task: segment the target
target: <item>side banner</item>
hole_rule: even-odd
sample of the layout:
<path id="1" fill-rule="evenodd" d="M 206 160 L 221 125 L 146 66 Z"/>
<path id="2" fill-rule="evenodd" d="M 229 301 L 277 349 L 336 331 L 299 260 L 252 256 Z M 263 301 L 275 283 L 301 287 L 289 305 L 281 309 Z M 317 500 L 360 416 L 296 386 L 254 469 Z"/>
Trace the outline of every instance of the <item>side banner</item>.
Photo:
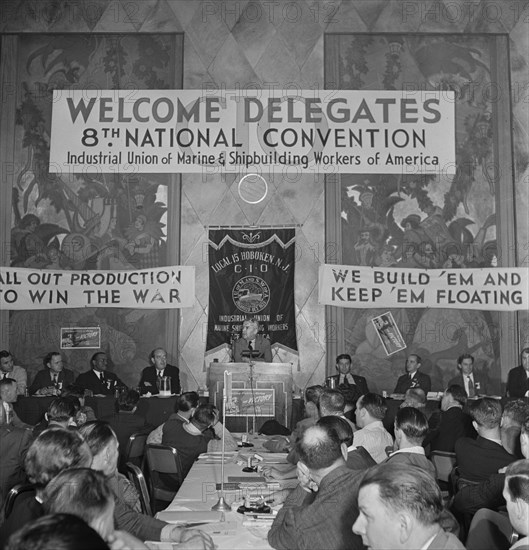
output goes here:
<path id="1" fill-rule="evenodd" d="M 525 268 L 449 269 L 434 269 L 428 270 L 397 268 L 377 268 L 342 265 L 321 265 L 319 272 L 319 304 L 351 308 L 448 308 L 504 311 L 525 310 L 529 309 L 529 270 Z"/>
<path id="2" fill-rule="evenodd" d="M 176 308 L 192 307 L 195 297 L 195 266 L 173 266 L 130 271 L 63 271 L 0 267 L 0 308 L 8 310 L 32 310 L 94 307 L 103 308 L 168 309 Z"/>
<path id="3" fill-rule="evenodd" d="M 245 230 L 219 229 L 209 231 L 209 282 L 210 286 L 209 299 L 208 332 L 206 350 L 211 350 L 224 345 L 231 346 L 233 339 L 240 334 L 243 320 L 247 317 L 252 317 L 260 322 L 261 332 L 269 337 L 272 345 L 278 344 L 297 352 L 294 299 L 295 229 L 267 229 Z"/>
<path id="4" fill-rule="evenodd" d="M 455 104 L 453 92 L 372 90 L 252 90 L 225 90 L 54 90 L 53 101 L 49 171 L 53 173 L 73 173 L 81 171 L 152 173 L 199 173 L 282 172 L 288 169 L 303 173 L 410 173 L 453 173 L 455 169 Z"/>

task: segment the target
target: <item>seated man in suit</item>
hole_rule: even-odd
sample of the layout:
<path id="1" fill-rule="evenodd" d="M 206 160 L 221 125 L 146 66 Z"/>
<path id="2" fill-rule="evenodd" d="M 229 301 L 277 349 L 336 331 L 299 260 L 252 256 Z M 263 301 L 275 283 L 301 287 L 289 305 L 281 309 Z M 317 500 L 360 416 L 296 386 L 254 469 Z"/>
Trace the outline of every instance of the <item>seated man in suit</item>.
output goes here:
<path id="1" fill-rule="evenodd" d="M 328 377 L 327 382 L 328 386 L 341 390 L 348 390 L 354 392 L 352 399 L 356 402 L 360 396 L 369 392 L 367 382 L 364 377 L 351 373 L 352 363 L 352 357 L 348 354 L 342 354 L 336 357 L 336 369 L 339 374 Z"/>
<path id="2" fill-rule="evenodd" d="M 167 364 L 167 352 L 162 348 L 156 348 L 151 353 L 149 357 L 152 365 L 143 369 L 139 385 L 141 394 L 150 393 L 154 395 L 159 393 L 159 379 L 164 376 L 171 377 L 171 393 L 176 394 L 180 394 L 181 390 L 178 367 Z"/>
<path id="3" fill-rule="evenodd" d="M 268 533 L 268 543 L 277 550 L 309 550 L 314 549 L 337 550 L 346 549 L 353 550 L 362 548 L 362 541 L 352 531 L 352 526 L 358 515 L 357 500 L 357 487 L 362 472 L 350 470 L 346 465 L 347 450 L 346 444 L 341 442 L 335 429 L 325 425 L 316 425 L 306 429 L 297 444 L 299 459 L 297 467 L 299 483 L 297 487 L 287 498 L 283 506 L 279 511 Z"/>
<path id="4" fill-rule="evenodd" d="M 81 387 L 83 390 L 87 390 L 94 395 L 114 395 L 116 387 L 126 387 L 115 373 L 107 371 L 107 356 L 105 352 L 96 352 L 92 357 L 90 361 L 91 366 L 91 370 L 79 375 L 75 383 L 76 385 Z"/>
<path id="5" fill-rule="evenodd" d="M 74 383 L 74 372 L 63 367 L 63 360 L 61 354 L 57 352 L 50 352 L 44 357 L 43 362 L 44 368 L 37 373 L 29 389 L 29 395 L 54 395 L 58 394 L 60 390 Z"/>
<path id="6" fill-rule="evenodd" d="M 511 397 L 521 398 L 522 397 L 529 397 L 529 347 L 525 347 L 521 353 L 521 365 L 514 368 L 509 371 L 507 385 L 507 395 Z"/>
<path id="7" fill-rule="evenodd" d="M 421 358 L 416 354 L 410 354 L 406 361 L 406 374 L 399 377 L 393 393 L 398 394 L 405 394 L 408 389 L 411 388 L 420 387 L 427 395 L 431 390 L 431 378 L 426 374 L 419 372 L 419 369 L 421 365 Z"/>
<path id="8" fill-rule="evenodd" d="M 253 318 L 249 318 L 244 321 L 242 327 L 242 336 L 236 340 L 233 345 L 233 357 L 235 362 L 250 362 L 250 356 L 253 361 L 272 362 L 272 358 L 270 340 L 263 335 L 258 334 L 259 326 L 259 322 Z"/>
<path id="9" fill-rule="evenodd" d="M 4 423 L 16 427 L 33 429 L 33 427 L 23 422 L 16 413 L 13 407 L 13 403 L 16 403 L 18 397 L 17 390 L 17 384 L 15 380 L 10 378 L 0 379 L 0 407 L 2 407 L 4 411 Z"/>
<path id="10" fill-rule="evenodd" d="M 16 365 L 14 363 L 13 357 L 10 352 L 6 350 L 2 350 L 0 353 L 0 379 L 5 378 L 10 378 L 15 380 L 17 384 L 17 395 L 25 395 L 27 384 L 27 373 L 24 368 Z"/>
<path id="11" fill-rule="evenodd" d="M 430 444 L 430 451 L 437 450 L 447 452 L 455 452 L 455 444 L 457 440 L 463 437 L 475 438 L 476 433 L 472 425 L 472 418 L 462 410 L 466 406 L 467 398 L 465 390 L 460 385 L 453 385 L 448 387 L 445 391 L 441 401 L 441 413 L 432 415 L 429 422 L 430 426 L 430 432 L 427 437 L 425 444 Z"/>
<path id="12" fill-rule="evenodd" d="M 422 469 L 412 465 L 388 462 L 369 469 L 363 477 L 359 487 L 358 499 L 359 515 L 353 526 L 353 531 L 362 537 L 363 544 L 373 550 L 399 549 L 428 550 L 433 549 L 456 550 L 464 550 L 464 546 L 454 534 L 444 531 L 440 523 L 443 511 L 443 501 L 441 492 L 435 479 Z"/>
<path id="13" fill-rule="evenodd" d="M 478 395 L 487 395 L 488 391 L 485 378 L 477 373 L 473 372 L 474 364 L 474 359 L 472 355 L 468 354 L 462 354 L 457 361 L 457 367 L 460 373 L 448 382 L 448 386 L 458 385 L 464 388 L 468 397 L 472 398 Z"/>
<path id="14" fill-rule="evenodd" d="M 456 459 L 460 475 L 459 485 L 463 485 L 467 482 L 479 482 L 485 480 L 515 460 L 516 457 L 507 452 L 501 445 L 500 423 L 502 412 L 501 405 L 497 400 L 490 398 L 483 398 L 471 403 L 470 414 L 473 420 L 472 424 L 479 435 L 476 440 L 466 437 L 460 438 L 455 444 Z"/>

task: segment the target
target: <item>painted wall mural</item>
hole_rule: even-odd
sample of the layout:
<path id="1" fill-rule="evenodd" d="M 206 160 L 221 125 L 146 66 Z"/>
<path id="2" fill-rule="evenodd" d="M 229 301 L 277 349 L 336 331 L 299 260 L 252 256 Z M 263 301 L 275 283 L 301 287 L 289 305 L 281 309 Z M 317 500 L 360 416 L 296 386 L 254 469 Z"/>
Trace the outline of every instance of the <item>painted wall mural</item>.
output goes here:
<path id="1" fill-rule="evenodd" d="M 357 265 L 427 268 L 479 268 L 498 265 L 495 212 L 497 176 L 494 171 L 492 101 L 496 100 L 491 75 L 490 40 L 484 36 L 336 35 L 332 39 L 340 55 L 333 81 L 338 89 L 385 89 L 423 92 L 445 90 L 456 92 L 456 161 L 455 174 L 420 175 L 410 166 L 392 175 L 341 175 L 342 262 Z M 392 391 L 398 376 L 403 372 L 406 355 L 413 352 L 423 357 L 423 371 L 431 375 L 434 390 L 441 390 L 456 371 L 457 357 L 464 352 L 475 356 L 475 369 L 488 376 L 499 393 L 499 354 L 496 313 L 486 311 L 409 309 L 391 310 L 407 344 L 406 350 L 387 357 L 370 319 L 384 311 L 356 309 L 344 311 L 346 352 L 353 354 L 358 371 L 376 382 L 376 389 Z"/>
<path id="2" fill-rule="evenodd" d="M 48 170 L 53 90 L 84 89 L 127 89 L 133 99 L 136 90 L 180 87 L 182 75 L 182 36 L 177 34 L 137 35 L 84 34 L 42 35 L 19 35 L 18 45 L 18 74 L 15 148 L 16 170 L 12 191 L 13 225 L 11 236 L 11 265 L 49 269 L 137 269 L 166 265 L 166 249 L 172 238 L 166 234 L 166 216 L 169 198 L 168 176 L 161 174 L 105 173 L 96 170 L 76 173 L 49 174 Z M 151 311 L 95 309 L 52 312 L 15 312 L 11 314 L 12 351 L 20 362 L 35 369 L 40 368 L 41 358 L 49 351 L 59 348 L 59 326 L 102 326 L 102 349 L 108 353 L 110 362 L 126 383 L 136 385 L 139 369 L 146 365 L 149 352 L 157 345 L 162 345 L 164 313 Z M 71 367 L 78 371 L 86 370 L 90 353 L 79 351 L 66 354 Z"/>

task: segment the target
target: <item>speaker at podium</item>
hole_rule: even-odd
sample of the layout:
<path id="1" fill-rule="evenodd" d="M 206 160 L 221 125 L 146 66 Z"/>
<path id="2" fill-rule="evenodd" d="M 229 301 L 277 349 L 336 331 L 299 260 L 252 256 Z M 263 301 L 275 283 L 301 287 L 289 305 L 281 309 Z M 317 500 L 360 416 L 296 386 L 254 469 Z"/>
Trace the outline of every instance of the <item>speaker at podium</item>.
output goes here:
<path id="1" fill-rule="evenodd" d="M 224 370 L 232 374 L 232 396 L 227 408 L 226 417 L 223 421 L 229 431 L 236 432 L 246 432 L 252 430 L 256 433 L 264 422 L 273 418 L 283 425 L 291 428 L 290 423 L 292 412 L 292 363 L 241 362 L 237 363 L 227 363 L 213 362 L 209 365 L 207 381 L 211 401 L 221 410 L 223 393 L 224 377 Z M 248 359 L 253 359 L 250 349 Z"/>

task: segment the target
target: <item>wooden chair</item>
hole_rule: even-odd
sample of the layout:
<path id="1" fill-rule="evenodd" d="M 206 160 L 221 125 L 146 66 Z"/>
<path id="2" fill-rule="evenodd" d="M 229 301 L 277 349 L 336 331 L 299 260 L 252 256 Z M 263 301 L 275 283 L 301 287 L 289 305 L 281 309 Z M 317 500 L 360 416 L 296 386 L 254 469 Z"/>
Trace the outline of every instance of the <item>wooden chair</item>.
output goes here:
<path id="1" fill-rule="evenodd" d="M 11 488 L 6 497 L 4 505 L 4 520 L 7 520 L 11 513 L 13 509 L 15 502 L 18 497 L 24 493 L 31 492 L 36 493 L 35 485 L 25 484 L 19 484 Z"/>
<path id="2" fill-rule="evenodd" d="M 156 502 L 159 500 L 166 502 L 171 502 L 178 490 L 183 480 L 181 462 L 178 452 L 174 447 L 163 445 L 147 444 L 145 448 L 145 454 L 146 464 L 149 476 L 149 484 L 151 500 L 153 511 L 157 511 Z M 163 476 L 161 479 L 160 474 Z"/>
<path id="3" fill-rule="evenodd" d="M 152 517 L 153 514 L 151 506 L 150 497 L 145 478 L 141 469 L 130 462 L 126 462 L 127 475 L 129 479 L 139 493 L 142 510 L 143 513 Z"/>

